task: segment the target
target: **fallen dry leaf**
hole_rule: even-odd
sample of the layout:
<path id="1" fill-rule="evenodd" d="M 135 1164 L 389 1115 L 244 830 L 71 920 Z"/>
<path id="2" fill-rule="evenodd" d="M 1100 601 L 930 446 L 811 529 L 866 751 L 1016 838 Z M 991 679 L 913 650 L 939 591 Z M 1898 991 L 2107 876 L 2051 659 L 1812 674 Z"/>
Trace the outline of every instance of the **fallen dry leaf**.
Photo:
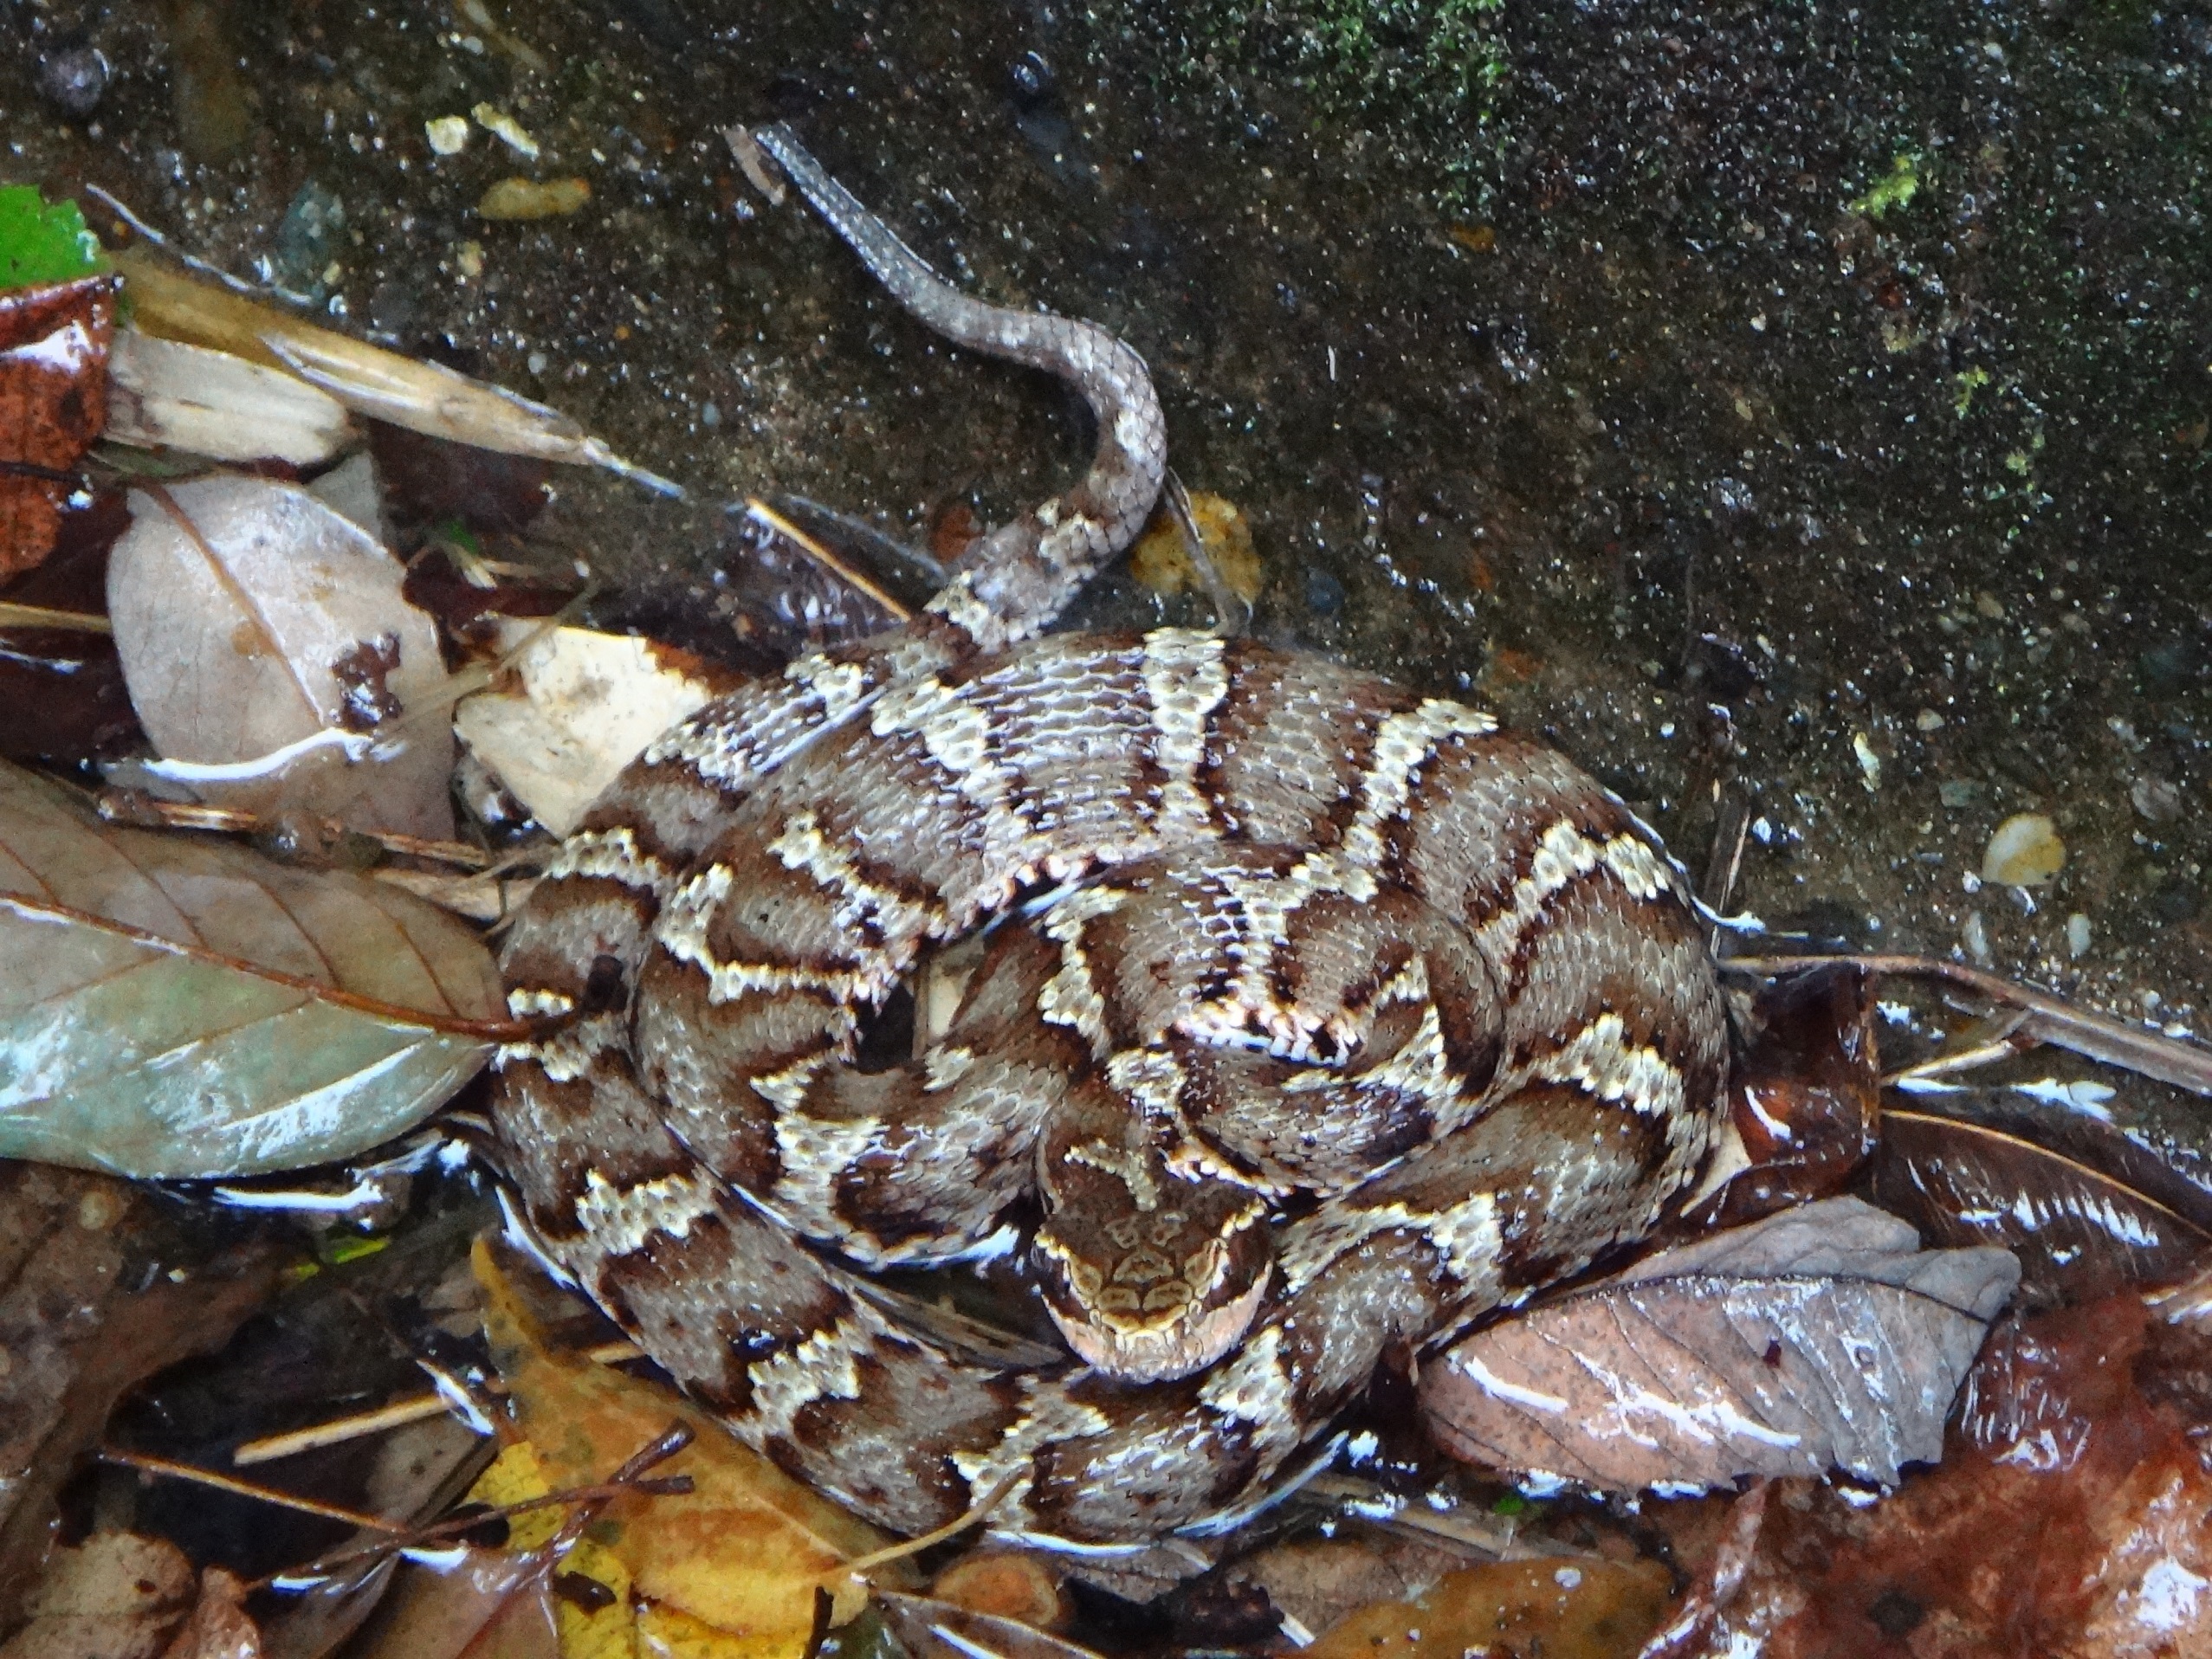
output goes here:
<path id="1" fill-rule="evenodd" d="M 2180 1278 L 2212 1253 L 2212 1196 L 2165 1167 L 2114 1128 L 2069 1114 L 2065 1151 L 2030 1138 L 2021 1123 L 1983 1122 L 1895 1108 L 1885 1114 L 1882 1145 L 1872 1165 L 1872 1196 L 1939 1244 L 1994 1244 L 2013 1249 L 2021 1262 L 2022 1294 L 2041 1307 L 2094 1301 L 2126 1285 Z"/>
<path id="2" fill-rule="evenodd" d="M 115 334 L 108 363 L 109 417 L 107 435 L 112 441 L 140 448 L 171 449 L 226 462 L 279 459 L 296 467 L 312 468 L 329 460 L 355 435 L 345 409 L 336 400 L 286 372 L 222 352 L 163 339 L 126 326 Z"/>
<path id="3" fill-rule="evenodd" d="M 90 1534 L 81 1545 L 55 1549 L 24 1607 L 29 1621 L 0 1648 L 0 1659 L 157 1659 L 191 1610 L 197 1584 L 191 1564 L 174 1544 L 119 1531 Z"/>
<path id="4" fill-rule="evenodd" d="M 1415 1598 L 1382 1600 L 1351 1612 L 1302 1651 L 1316 1659 L 1460 1659 L 1471 1653 L 1485 1659 L 1612 1659 L 1634 1652 L 1660 1621 L 1672 1594 L 1672 1576 L 1659 1563 L 1575 1557 L 1486 1564 L 1449 1573 Z"/>
<path id="5" fill-rule="evenodd" d="M 410 358 L 305 322 L 288 313 L 183 275 L 142 247 L 119 250 L 113 260 L 127 287 L 137 326 L 152 334 L 214 349 L 287 370 L 358 414 L 482 448 L 569 463 L 602 466 L 666 492 L 673 487 L 630 466 L 562 413 L 439 365 Z"/>
<path id="6" fill-rule="evenodd" d="M 540 1475 L 552 1490 L 602 1480 L 638 1447 L 678 1423 L 695 1431 L 694 1443 L 656 1470 L 656 1475 L 690 1476 L 689 1494 L 618 1497 L 593 1533 L 630 1577 L 623 1593 L 747 1642 L 754 1659 L 802 1656 L 815 1625 L 817 1589 L 831 1591 L 840 1623 L 860 1611 L 866 1591 L 840 1572 L 844 1563 L 887 1546 L 890 1539 L 807 1488 L 731 1437 L 712 1417 L 665 1389 L 546 1348 L 510 1275 L 531 1269 L 480 1242 L 475 1262 L 486 1291 L 486 1329 L 520 1431 L 528 1441 Z M 876 1572 L 877 1582 L 903 1583 L 907 1576 L 896 1562 Z"/>
<path id="7" fill-rule="evenodd" d="M 500 623 L 497 642 L 501 652 L 521 650 L 514 665 L 521 684 L 519 691 L 496 688 L 469 695 L 456 708 L 454 726 L 469 750 L 554 836 L 567 836 L 592 803 L 649 743 L 734 683 L 731 677 L 690 655 L 636 637 L 509 619 Z"/>
<path id="8" fill-rule="evenodd" d="M 244 1175 L 343 1159 L 412 1126 L 475 1073 L 491 1047 L 478 1023 L 502 1019 L 505 1001 L 491 956 L 471 929 L 392 888 L 340 873 L 292 870 L 230 843 L 113 827 L 91 816 L 55 785 L 0 762 L 0 948 L 14 965 L 0 980 L 0 1156 L 29 1157 L 142 1177 Z"/>
<path id="9" fill-rule="evenodd" d="M 1672 1653 L 1782 1659 L 1982 1659 L 1982 1656 L 2034 1655 L 2039 1659 L 2177 1658 L 2212 1652 L 2212 1483 L 2180 1417 L 2146 1401 L 2133 1376 L 2165 1336 L 2130 1294 L 2028 1320 L 1976 1367 L 1977 1443 L 1960 1434 L 1941 1469 L 1913 1475 L 1897 1493 L 1870 1507 L 1808 1480 L 1778 1481 L 1768 1499 L 1750 1565 L 1696 1643 Z"/>
<path id="10" fill-rule="evenodd" d="M 1065 1587 L 1065 1565 L 1040 1552 L 983 1548 L 960 1557 L 936 1576 L 929 1589 L 933 1599 L 1048 1630 L 1064 1630 L 1073 1617 L 1073 1606 Z"/>
<path id="11" fill-rule="evenodd" d="M 454 829 L 448 786 L 454 753 L 446 713 L 453 696 L 431 621 L 402 597 L 403 566 L 364 532 L 302 489 L 261 479 L 225 474 L 131 497 L 133 526 L 115 545 L 108 570 L 108 607 L 133 704 L 147 733 L 171 765 L 151 770 L 187 783 L 204 801 L 270 817 L 289 810 L 338 817 L 356 828 L 445 839 Z M 255 765 L 294 746 L 306 746 L 288 763 Z M 353 764 L 347 749 L 379 755 L 372 764 Z"/>
<path id="12" fill-rule="evenodd" d="M 65 281 L 0 291 L 0 578 L 34 567 L 49 555 L 64 504 L 80 487 L 70 474 L 106 423 L 105 364 L 113 327 L 115 282 L 111 275 L 88 275 Z"/>
<path id="13" fill-rule="evenodd" d="M 1422 1370 L 1421 1395 L 1426 1420 L 1446 1449 L 1466 1459 L 1614 1490 L 1710 1487 L 1746 1474 L 1825 1473 L 1833 1464 L 1876 1481 L 1894 1482 L 1904 1463 L 1940 1456 L 1944 1420 L 1988 1326 L 2015 1287 L 2019 1268 L 2007 1251 L 1920 1251 L 1911 1227 L 1853 1197 L 1825 1200 L 1652 1256 L 1624 1273 L 1471 1335 Z"/>
<path id="14" fill-rule="evenodd" d="M 0 1368 L 0 1629 L 11 1623 L 19 1597 L 35 1582 L 52 1538 L 57 1494 L 75 1473 L 117 1401 L 144 1378 L 191 1354 L 214 1351 L 269 1293 L 275 1279 L 273 1253 L 256 1248 L 231 1251 L 209 1262 L 196 1258 L 171 1232 L 169 1212 L 146 1191 L 106 1176 L 0 1160 L 0 1353 L 8 1362 Z M 173 1267 L 181 1278 L 152 1269 Z"/>
<path id="15" fill-rule="evenodd" d="M 244 1609 L 245 1586 L 235 1575 L 217 1565 L 202 1572 L 197 1601 L 162 1656 L 162 1659 L 259 1659 L 263 1650 L 259 1630 Z"/>

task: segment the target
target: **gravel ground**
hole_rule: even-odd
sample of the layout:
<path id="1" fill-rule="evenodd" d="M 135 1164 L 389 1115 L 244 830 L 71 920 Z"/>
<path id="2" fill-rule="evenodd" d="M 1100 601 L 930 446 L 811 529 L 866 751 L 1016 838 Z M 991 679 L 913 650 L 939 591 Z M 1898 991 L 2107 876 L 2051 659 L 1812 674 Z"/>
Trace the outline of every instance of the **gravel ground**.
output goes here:
<path id="1" fill-rule="evenodd" d="M 755 197 L 715 130 L 723 121 L 798 119 L 827 163 L 958 282 L 1108 322 L 1142 350 L 1159 376 L 1180 475 L 1247 510 L 1268 571 L 1258 630 L 1484 700 L 1584 760 L 1702 867 L 1723 793 L 1748 800 L 1752 832 L 1737 899 L 1774 926 L 1867 948 L 1961 954 L 2176 1031 L 2201 1026 L 2210 985 L 2212 307 L 2206 303 L 2212 15 L 2063 0 L 1875 5 L 1379 5 L 1138 7 L 768 5 L 650 0 L 495 11 L 459 4 L 8 0 L 1 20 L 0 178 L 109 188 L 197 255 L 312 293 L 340 326 L 457 364 L 571 410 L 635 459 L 719 499 L 773 486 L 870 514 L 903 534 L 962 497 L 989 520 L 1051 488 L 1082 453 L 1081 416 L 1052 384 L 952 353 L 893 310 L 818 223 Z M 547 536 L 623 579 L 704 585 L 713 524 L 597 479 L 567 478 Z M 1983 849 L 2001 821 L 2049 814 L 2068 852 L 2058 879 L 2033 891 L 1979 883 Z M 566 216 L 493 223 L 475 206 L 506 176 L 588 181 L 590 201 Z M 464 149 L 436 154 L 425 124 L 482 106 L 509 116 L 539 148 L 533 160 L 473 119 Z M 1086 601 L 1091 619 L 1152 620 L 1164 603 L 1120 578 Z"/>

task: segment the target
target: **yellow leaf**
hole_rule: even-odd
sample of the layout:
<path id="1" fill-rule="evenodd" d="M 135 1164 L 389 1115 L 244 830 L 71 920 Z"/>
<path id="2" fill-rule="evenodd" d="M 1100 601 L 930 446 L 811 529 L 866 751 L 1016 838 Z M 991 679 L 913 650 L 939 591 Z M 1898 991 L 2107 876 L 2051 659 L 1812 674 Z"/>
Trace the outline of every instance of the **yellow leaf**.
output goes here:
<path id="1" fill-rule="evenodd" d="M 1188 497 L 1192 520 L 1205 552 L 1221 580 L 1248 604 L 1257 598 L 1265 578 L 1245 514 L 1231 501 L 1206 492 L 1192 491 Z M 1193 567 L 1184 535 L 1173 513 L 1162 510 L 1131 552 L 1131 571 L 1139 582 L 1157 592 L 1172 595 L 1200 584 L 1198 573 Z"/>
<path id="2" fill-rule="evenodd" d="M 520 1430 L 529 1441 L 544 1478 L 555 1489 L 598 1481 L 676 1422 L 692 1429 L 695 1443 L 651 1471 L 655 1476 L 688 1475 L 695 1489 L 681 1495 L 629 1494 L 610 1502 L 589 1534 L 629 1568 L 637 1599 L 686 1615 L 720 1633 L 747 1638 L 744 1659 L 798 1659 L 814 1625 L 816 1587 L 831 1591 L 836 1623 L 858 1614 L 866 1591 L 839 1571 L 844 1562 L 883 1548 L 891 1540 L 799 1483 L 733 1438 L 708 1414 L 661 1387 L 547 1348 L 541 1331 L 488 1242 L 479 1241 L 474 1262 L 486 1293 L 485 1328 Z M 878 1578 L 902 1582 L 896 1566 L 878 1572 Z"/>

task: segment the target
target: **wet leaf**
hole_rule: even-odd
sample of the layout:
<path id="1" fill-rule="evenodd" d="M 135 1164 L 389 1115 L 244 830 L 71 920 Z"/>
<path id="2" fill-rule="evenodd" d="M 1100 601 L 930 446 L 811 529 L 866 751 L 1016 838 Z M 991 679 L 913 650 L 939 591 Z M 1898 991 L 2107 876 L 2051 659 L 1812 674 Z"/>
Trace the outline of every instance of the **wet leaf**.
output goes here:
<path id="1" fill-rule="evenodd" d="M 2019 1269 L 2002 1250 L 1920 1251 L 1911 1227 L 1854 1198 L 1828 1199 L 1653 1256 L 1621 1275 L 1472 1335 L 1422 1370 L 1422 1405 L 1433 1432 L 1457 1456 L 1517 1471 L 1534 1471 L 1608 1490 L 1715 1486 L 1744 1474 L 1823 1473 L 1834 1464 L 1874 1481 L 1894 1482 L 1903 1464 L 1940 1456 L 1944 1419 L 1988 1325 L 2014 1288 Z"/>
<path id="2" fill-rule="evenodd" d="M 103 1428 L 116 1401 L 146 1378 L 187 1356 L 217 1349 L 274 1287 L 273 1256 L 257 1246 L 231 1250 L 212 1260 L 168 1230 L 168 1214 L 150 1194 L 108 1177 L 23 1163 L 0 1162 L 0 1352 L 8 1362 L 0 1371 L 0 1627 L 4 1627 L 52 1542 L 56 1497 Z"/>
<path id="3" fill-rule="evenodd" d="M 1873 1027 L 1873 976 L 1846 965 L 1779 977 L 1762 986 L 1752 1005 L 1750 1023 L 1754 1034 L 1742 1062 L 1730 1075 L 1731 1128 L 1739 1159 L 1727 1164 L 1717 1156 L 1705 1195 L 1686 1208 L 1685 1224 L 1696 1232 L 1746 1223 L 1783 1208 L 1831 1195 L 1848 1178 L 1877 1145 L 1880 1068 Z"/>
<path id="4" fill-rule="evenodd" d="M 528 1554 L 494 1549 L 459 1548 L 441 1554 L 436 1565 L 411 1565 L 348 1650 L 365 1659 L 557 1659 L 561 1653 L 546 1563 Z"/>
<path id="5" fill-rule="evenodd" d="M 130 498 L 134 523 L 113 550 L 107 586 L 110 615 L 134 707 L 166 764 L 153 772 L 186 784 L 206 802 L 272 817 L 288 810 L 338 817 L 352 827 L 444 839 L 453 833 L 448 785 L 454 755 L 447 712 L 453 694 L 430 619 L 403 599 L 403 566 L 360 529 L 302 489 L 256 478 L 225 474 Z M 288 760 L 266 759 L 304 745 Z"/>
<path id="6" fill-rule="evenodd" d="M 168 448 L 218 460 L 243 461 L 273 458 L 302 468 L 317 466 L 335 455 L 353 434 L 345 410 L 335 400 L 294 377 L 225 352 L 161 339 L 128 327 L 117 332 L 111 349 L 108 376 L 109 419 L 107 435 L 112 441 L 142 448 Z"/>
<path id="7" fill-rule="evenodd" d="M 2010 1249 L 2021 1262 L 2021 1296 L 2041 1306 L 2093 1301 L 2126 1285 L 2180 1278 L 2212 1252 L 2212 1199 L 2107 1126 L 2076 1121 L 2064 1136 L 2074 1156 L 2028 1137 L 2017 1120 L 2003 1126 L 1893 1107 L 1885 1114 L 1882 1143 L 1872 1170 L 1872 1196 L 1941 1245 L 1989 1244 Z"/>
<path id="8" fill-rule="evenodd" d="M 81 489 L 74 469 L 107 422 L 105 367 L 113 326 L 115 281 L 107 275 L 90 275 L 40 287 L 0 290 L 0 578 L 35 566 L 49 554 L 64 505 Z"/>
<path id="9" fill-rule="evenodd" d="M 2212 1481 L 2179 1421 L 2148 1403 L 2134 1383 L 2134 1368 L 2164 1336 L 2131 1294 L 2028 1320 L 1975 1368 L 1981 1444 L 1959 1438 L 1941 1469 L 1914 1475 L 1898 1492 L 1870 1507 L 1803 1480 L 1779 1481 L 1767 1501 L 1751 1562 L 1697 1641 L 1671 1653 L 1786 1659 L 1880 1659 L 1886 1656 L 2034 1655 L 2042 1659 L 2192 1655 L 2212 1651 Z"/>
<path id="10" fill-rule="evenodd" d="M 1006 1617 L 1032 1627 L 1055 1630 L 1065 1628 L 1074 1613 L 1064 1585 L 1064 1566 L 1041 1552 L 983 1548 L 963 1556 L 939 1573 L 930 1586 L 931 1598 L 974 1611 Z"/>
<path id="11" fill-rule="evenodd" d="M 0 949 L 14 966 L 0 981 L 0 1153 L 143 1176 L 239 1176 L 349 1157 L 409 1127 L 443 1101 L 484 1062 L 490 1045 L 469 1023 L 501 1018 L 504 1002 L 491 957 L 471 930 L 402 892 L 340 874 L 290 870 L 231 844 L 107 826 L 51 785 L 13 767 L 0 766 Z"/>
<path id="12" fill-rule="evenodd" d="M 1634 1652 L 1661 1619 L 1672 1591 L 1671 1575 L 1658 1563 L 1575 1557 L 1494 1563 L 1452 1572 L 1413 1599 L 1391 1598 L 1356 1610 L 1303 1650 L 1316 1659 L 1459 1659 L 1471 1653 L 1503 1659 L 1607 1659 Z"/>
<path id="13" fill-rule="evenodd" d="M 494 688 L 463 699 L 455 712 L 455 727 L 473 754 L 554 835 L 566 836 L 615 777 L 651 741 L 735 681 L 694 656 L 631 636 L 509 620 L 500 623 L 497 638 L 502 652 L 521 648 L 514 663 L 521 689 Z"/>
<path id="14" fill-rule="evenodd" d="M 540 1477 L 553 1490 L 604 1479 L 630 1455 L 676 1423 L 693 1429 L 695 1443 L 655 1470 L 657 1475 L 689 1475 L 695 1488 L 680 1495 L 625 1494 L 612 1501 L 595 1533 L 630 1578 L 623 1592 L 746 1642 L 755 1659 L 802 1655 L 816 1623 L 816 1590 L 829 1589 L 844 1618 L 859 1611 L 865 1591 L 840 1571 L 844 1563 L 886 1546 L 889 1539 L 798 1482 L 733 1438 L 708 1415 L 664 1389 L 547 1348 L 511 1281 L 512 1268 L 482 1243 L 475 1260 L 487 1292 L 486 1328 L 521 1433 L 528 1439 Z M 895 1564 L 877 1574 L 878 1582 L 903 1580 Z"/>

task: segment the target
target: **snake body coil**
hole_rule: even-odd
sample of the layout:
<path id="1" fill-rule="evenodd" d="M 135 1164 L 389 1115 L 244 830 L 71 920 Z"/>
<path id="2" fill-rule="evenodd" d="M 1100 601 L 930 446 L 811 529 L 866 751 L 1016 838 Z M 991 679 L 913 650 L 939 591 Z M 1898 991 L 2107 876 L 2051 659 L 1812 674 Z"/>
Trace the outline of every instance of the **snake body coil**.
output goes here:
<path id="1" fill-rule="evenodd" d="M 1080 485 L 981 541 L 925 614 L 889 636 L 807 658 L 706 708 L 649 748 L 562 847 L 501 959 L 515 1013 L 573 1016 L 552 1036 L 501 1055 L 495 1114 L 529 1222 L 553 1257 L 690 1391 L 790 1470 L 896 1530 L 928 1530 L 1005 1486 L 999 1529 L 1084 1546 L 1129 1545 L 1232 1520 L 1278 1488 L 1390 1348 L 1417 1349 L 1642 1236 L 1693 1177 L 1717 1127 L 1727 1051 L 1719 991 L 1675 869 L 1633 815 L 1563 758 L 1470 710 L 1310 658 L 1191 633 L 1034 636 L 1143 521 L 1165 472 L 1161 410 L 1136 354 L 1089 324 L 987 307 L 945 287 L 779 128 L 760 142 L 911 311 L 960 343 L 1051 370 L 1080 388 L 1098 416 L 1099 451 Z M 887 1313 L 868 1271 L 999 1249 L 1025 1220 L 1041 1293 L 1071 1352 L 1064 1363 L 1025 1370 L 968 1355 Z M 851 1064 L 856 1036 L 930 947 L 1000 922 L 951 1026 L 910 1063 L 870 1073 Z"/>

